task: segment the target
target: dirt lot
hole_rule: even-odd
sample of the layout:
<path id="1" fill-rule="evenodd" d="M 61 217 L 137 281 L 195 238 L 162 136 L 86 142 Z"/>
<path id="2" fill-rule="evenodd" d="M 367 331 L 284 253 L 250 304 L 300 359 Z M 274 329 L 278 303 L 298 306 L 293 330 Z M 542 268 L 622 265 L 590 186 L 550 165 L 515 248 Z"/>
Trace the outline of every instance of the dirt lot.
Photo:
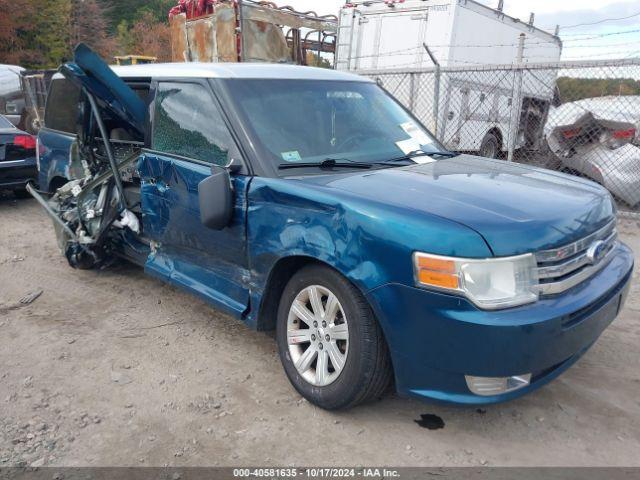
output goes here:
<path id="1" fill-rule="evenodd" d="M 24 462 L 37 465 L 93 466 L 337 465 L 451 466 L 468 465 L 611 465 L 640 466 L 640 284 L 637 274 L 626 310 L 594 347 L 575 367 L 544 389 L 512 403 L 479 410 L 430 405 L 390 395 L 382 401 L 339 414 L 323 412 L 300 399 L 289 384 L 277 359 L 274 340 L 268 335 L 253 332 L 190 295 L 146 277 L 140 270 L 127 264 L 99 272 L 73 271 L 58 253 L 50 223 L 34 201 L 16 201 L 7 194 L 0 201 L 0 467 Z M 622 238 L 640 253 L 640 225 L 624 221 L 620 227 Z M 444 430 L 427 430 L 414 423 L 423 414 L 438 414 L 445 422 Z M 20 298 L 39 289 L 44 293 L 29 306 L 18 306 Z"/>

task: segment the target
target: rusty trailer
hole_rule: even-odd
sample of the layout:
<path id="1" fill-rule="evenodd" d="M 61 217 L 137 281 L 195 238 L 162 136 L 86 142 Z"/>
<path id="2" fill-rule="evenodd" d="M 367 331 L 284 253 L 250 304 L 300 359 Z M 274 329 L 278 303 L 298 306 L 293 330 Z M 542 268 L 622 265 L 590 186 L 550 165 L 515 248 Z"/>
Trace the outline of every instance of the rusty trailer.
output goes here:
<path id="1" fill-rule="evenodd" d="M 170 17 L 172 56 L 173 62 L 255 62 L 288 63 L 314 66 L 332 64 L 335 56 L 338 19 L 334 15 L 320 16 L 313 11 L 299 12 L 288 6 L 280 7 L 271 2 L 247 0 L 208 0 L 204 8 L 198 11 L 190 9 L 194 3 L 187 0 L 171 10 Z"/>

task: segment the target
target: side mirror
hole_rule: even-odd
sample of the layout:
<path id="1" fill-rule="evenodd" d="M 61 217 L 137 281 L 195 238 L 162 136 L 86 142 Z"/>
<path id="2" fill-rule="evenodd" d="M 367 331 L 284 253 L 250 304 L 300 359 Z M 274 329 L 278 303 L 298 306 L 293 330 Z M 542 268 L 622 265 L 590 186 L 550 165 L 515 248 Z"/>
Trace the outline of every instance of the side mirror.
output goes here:
<path id="1" fill-rule="evenodd" d="M 223 167 L 213 166 L 211 176 L 201 182 L 198 186 L 200 211 L 202 224 L 208 228 L 215 230 L 222 230 L 228 226 L 231 220 L 233 212 L 233 196 L 229 171 Z"/>

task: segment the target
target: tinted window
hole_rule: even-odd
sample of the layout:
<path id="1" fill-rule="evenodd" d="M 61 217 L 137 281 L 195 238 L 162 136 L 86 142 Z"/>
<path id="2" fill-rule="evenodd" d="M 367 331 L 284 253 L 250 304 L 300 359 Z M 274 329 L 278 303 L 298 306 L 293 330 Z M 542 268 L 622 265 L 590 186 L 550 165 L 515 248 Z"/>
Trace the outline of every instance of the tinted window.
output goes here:
<path id="1" fill-rule="evenodd" d="M 56 79 L 51 84 L 45 114 L 45 126 L 51 129 L 69 133 L 76 134 L 81 113 L 79 104 L 81 93 L 80 89 L 65 79 Z"/>
<path id="2" fill-rule="evenodd" d="M 153 148 L 159 151 L 220 165 L 226 165 L 228 161 L 227 153 L 233 141 L 224 121 L 207 88 L 197 84 L 181 83 L 161 83 L 157 92 L 156 97 L 153 136 Z"/>
<path id="3" fill-rule="evenodd" d="M 0 66 L 0 114 L 20 115 L 24 102 L 24 97 L 22 93 L 19 74 L 17 70 L 4 66 Z"/>
<path id="4" fill-rule="evenodd" d="M 21 89 L 19 73 L 7 67 L 0 67 L 0 96 L 10 98 L 22 95 L 21 94 Z"/>

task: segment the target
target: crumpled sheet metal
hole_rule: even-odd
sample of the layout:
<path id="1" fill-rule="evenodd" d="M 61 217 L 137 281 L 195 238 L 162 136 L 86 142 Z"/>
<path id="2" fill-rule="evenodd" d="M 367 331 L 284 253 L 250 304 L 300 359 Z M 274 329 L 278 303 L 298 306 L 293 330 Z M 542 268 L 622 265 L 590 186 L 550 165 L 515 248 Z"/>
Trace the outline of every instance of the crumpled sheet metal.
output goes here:
<path id="1" fill-rule="evenodd" d="M 176 62 L 238 62 L 238 40 L 236 30 L 236 14 L 233 8 L 225 5 L 217 9 L 215 14 L 188 21 L 185 14 L 180 14 L 173 17 L 171 21 L 172 59 Z M 246 61 L 257 61 L 281 63 L 292 62 L 291 52 L 281 28 L 274 24 L 246 19 L 244 23 L 244 44 Z"/>
<path id="2" fill-rule="evenodd" d="M 631 142 L 618 148 L 609 148 L 600 137 L 591 139 L 588 143 L 578 143 L 567 145 L 562 136 L 565 130 L 596 131 L 598 126 L 607 130 L 626 130 L 634 128 L 640 131 L 640 96 L 618 96 L 586 99 L 561 105 L 550 112 L 544 131 L 550 150 L 556 154 L 558 159 L 565 167 L 589 177 L 602 184 L 615 196 L 633 207 L 640 203 L 640 148 Z M 571 146 L 571 154 L 566 153 Z"/>
<path id="3" fill-rule="evenodd" d="M 221 5 L 217 9 L 215 14 L 188 21 L 185 13 L 176 15 L 170 20 L 172 55 L 172 61 L 177 62 L 238 62 L 238 51 L 236 29 L 236 16 L 235 9 L 229 5 Z"/>
<path id="4" fill-rule="evenodd" d="M 627 144 L 614 150 L 610 149 L 603 145 L 591 145 L 579 147 L 577 154 L 570 158 L 563 159 L 563 163 L 568 167 L 580 172 L 587 174 L 592 178 L 597 178 L 612 194 L 632 207 L 640 204 L 640 148 L 632 144 Z"/>
<path id="5" fill-rule="evenodd" d="M 545 126 L 545 135 L 548 136 L 552 134 L 554 129 L 561 128 L 570 127 L 575 124 L 584 122 L 588 118 L 592 118 L 596 121 L 603 122 L 610 122 L 616 124 L 631 124 L 640 125 L 640 96 L 625 96 L 613 97 L 612 96 L 595 98 L 585 99 L 574 102 L 566 103 L 550 111 L 548 120 Z"/>

